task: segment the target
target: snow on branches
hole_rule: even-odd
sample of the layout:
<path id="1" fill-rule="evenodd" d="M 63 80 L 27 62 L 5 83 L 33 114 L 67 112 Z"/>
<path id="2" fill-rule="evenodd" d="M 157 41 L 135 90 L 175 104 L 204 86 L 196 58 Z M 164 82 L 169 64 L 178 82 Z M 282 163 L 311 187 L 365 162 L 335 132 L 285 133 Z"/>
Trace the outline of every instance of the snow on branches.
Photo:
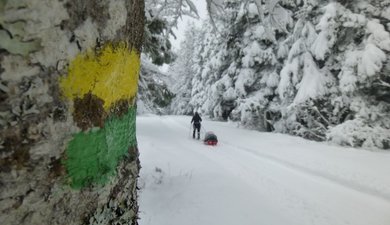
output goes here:
<path id="1" fill-rule="evenodd" d="M 241 125 L 258 130 L 288 133 L 320 141 L 327 140 L 340 144 L 388 149 L 390 145 L 389 137 L 385 134 L 390 132 L 390 49 L 390 23 L 389 19 L 390 1 L 369 0 L 352 2 L 348 1 L 290 0 L 246 0 L 242 1 L 224 0 L 206 0 L 211 19 L 205 22 L 203 27 L 196 31 L 199 35 L 192 45 L 182 50 L 191 57 L 191 74 L 187 75 L 186 103 L 181 106 L 193 109 L 198 109 L 204 114 L 212 118 L 239 121 Z"/>

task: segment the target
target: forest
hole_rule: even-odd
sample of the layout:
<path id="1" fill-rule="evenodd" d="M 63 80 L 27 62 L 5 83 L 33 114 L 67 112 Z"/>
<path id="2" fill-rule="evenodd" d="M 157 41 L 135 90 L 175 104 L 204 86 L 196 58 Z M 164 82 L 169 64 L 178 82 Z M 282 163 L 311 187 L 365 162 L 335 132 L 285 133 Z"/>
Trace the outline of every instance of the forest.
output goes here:
<path id="1" fill-rule="evenodd" d="M 178 51 L 174 52 L 167 36 L 174 35 L 171 28 L 177 24 L 178 15 L 197 16 L 196 7 L 189 1 L 161 1 L 159 6 L 159 1 L 149 1 L 152 8 L 162 10 L 155 12 L 151 9 L 147 10 L 149 14 L 145 43 L 154 43 L 154 50 L 147 45 L 144 54 L 148 56 L 144 61 L 153 62 L 144 64 L 143 79 L 148 83 L 140 86 L 140 108 L 165 114 L 189 115 L 196 111 L 214 120 L 239 122 L 240 126 L 266 132 L 286 133 L 318 141 L 329 141 L 337 144 L 356 147 L 390 149 L 390 1 L 364 0 L 345 1 L 291 0 L 248 1 L 207 1 L 209 17 L 199 26 L 189 24 L 185 32 L 185 38 Z M 170 65 L 169 71 L 161 73 L 152 63 L 158 64 L 166 63 Z M 167 7 L 162 2 L 172 2 L 172 8 Z M 157 87 L 150 90 L 145 89 L 148 85 Z M 157 46 L 152 40 L 159 40 Z"/>

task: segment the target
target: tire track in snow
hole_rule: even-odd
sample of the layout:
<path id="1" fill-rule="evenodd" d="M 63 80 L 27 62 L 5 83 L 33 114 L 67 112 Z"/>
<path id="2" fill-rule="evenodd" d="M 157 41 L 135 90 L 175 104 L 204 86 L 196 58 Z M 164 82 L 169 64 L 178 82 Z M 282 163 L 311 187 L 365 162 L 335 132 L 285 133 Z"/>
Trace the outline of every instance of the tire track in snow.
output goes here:
<path id="1" fill-rule="evenodd" d="M 292 219 L 299 215 L 305 215 L 305 219 L 309 222 L 301 224 L 309 224 L 324 225 L 335 224 L 351 225 L 350 221 L 346 220 L 340 213 L 332 208 L 327 208 L 323 202 L 328 200 L 322 198 L 319 201 L 315 196 L 322 197 L 315 190 L 308 189 L 308 194 L 302 194 L 302 192 L 295 188 L 295 185 L 305 182 L 310 183 L 317 183 L 316 186 L 323 184 L 327 186 L 318 189 L 320 193 L 324 191 L 330 196 L 337 190 L 342 190 L 342 193 L 351 193 L 351 195 L 347 194 L 347 196 L 339 195 L 345 201 L 341 203 L 344 207 L 348 205 L 348 199 L 352 200 L 351 196 L 359 197 L 356 202 L 362 203 L 360 195 L 365 196 L 369 199 L 368 205 L 379 207 L 374 202 L 378 201 L 376 196 L 357 190 L 322 177 L 312 173 L 307 172 L 306 168 L 296 169 L 294 163 L 292 167 L 282 164 L 279 159 L 273 160 L 246 152 L 254 150 L 239 147 L 228 142 L 222 141 L 221 150 L 222 155 L 218 155 L 218 159 L 214 157 L 214 161 L 227 170 L 231 174 L 242 180 L 245 184 L 258 188 L 259 192 L 263 194 L 268 205 L 276 204 L 283 208 L 281 210 Z M 388 223 L 384 221 L 372 223 L 368 220 L 364 222 L 351 224 L 376 224 L 387 225 Z M 380 197 L 381 206 L 388 206 L 389 202 Z M 283 179 L 287 177 L 294 180 L 292 188 L 288 186 L 292 183 Z M 336 206 L 337 198 L 333 198 L 333 200 L 328 199 Z M 262 164 L 256 167 L 255 165 L 257 161 Z M 209 158 L 213 158 L 211 154 L 206 154 Z M 355 209 L 362 211 L 361 206 Z M 376 212 L 372 214 L 381 215 L 380 213 Z M 280 174 L 286 171 L 285 176 Z M 278 171 L 274 175 L 273 170 Z M 270 197 L 273 201 L 269 202 Z M 390 218 L 385 219 L 387 222 Z"/>
<path id="2" fill-rule="evenodd" d="M 325 172 L 318 171 L 316 170 L 299 165 L 286 160 L 281 159 L 276 157 L 252 150 L 253 149 L 235 145 L 230 142 L 224 141 L 222 143 L 235 148 L 245 150 L 245 154 L 246 153 L 251 155 L 273 163 L 286 168 L 287 169 L 291 169 L 306 174 L 324 179 L 331 182 L 362 193 L 368 195 L 390 202 L 390 193 L 383 193 L 378 190 L 374 188 L 368 187 L 353 181 L 349 181 L 332 175 Z"/>
<path id="3" fill-rule="evenodd" d="M 342 218 L 335 217 L 331 209 L 321 207 L 317 202 L 301 196 L 299 192 L 298 193 L 286 186 L 280 185 L 285 182 L 279 182 L 280 176 L 272 177 L 272 173 L 268 173 L 261 169 L 253 166 L 253 162 L 259 160 L 259 157 L 255 157 L 243 151 L 244 155 L 239 156 L 235 153 L 239 148 L 229 145 L 221 145 L 219 149 L 207 151 L 198 151 L 201 149 L 194 149 L 198 155 L 202 155 L 203 158 L 212 162 L 227 173 L 235 177 L 235 179 L 244 186 L 248 187 L 255 188 L 262 197 L 261 201 L 265 202 L 270 207 L 277 208 L 290 218 L 290 224 L 306 224 L 327 225 L 332 224 L 337 225 L 346 225 L 349 223 Z M 303 223 L 293 222 L 296 218 L 296 215 L 305 215 L 307 222 Z M 270 164 L 268 160 L 268 163 L 262 164 L 262 167 L 270 169 L 275 168 L 274 162 Z M 247 155 L 252 160 L 252 164 L 248 165 L 247 163 Z M 284 167 L 277 166 L 276 169 L 280 171 L 285 170 Z M 255 185 L 260 182 L 262 186 Z M 308 180 L 305 175 L 305 180 Z"/>

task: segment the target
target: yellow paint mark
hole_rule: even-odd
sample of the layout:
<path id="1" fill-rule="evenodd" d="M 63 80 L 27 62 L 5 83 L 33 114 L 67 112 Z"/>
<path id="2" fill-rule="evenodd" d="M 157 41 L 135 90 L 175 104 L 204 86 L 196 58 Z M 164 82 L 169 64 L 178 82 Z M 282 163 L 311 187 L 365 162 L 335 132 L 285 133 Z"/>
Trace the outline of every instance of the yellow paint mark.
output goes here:
<path id="1" fill-rule="evenodd" d="M 70 99 L 81 98 L 86 94 L 90 92 L 100 98 L 104 101 L 103 109 L 107 110 L 117 101 L 121 99 L 130 99 L 136 96 L 138 84 L 138 77 L 140 66 L 140 56 L 138 52 L 134 50 L 130 51 L 125 44 L 119 44 L 114 47 L 110 44 L 107 44 L 98 55 L 93 51 L 88 51 L 85 53 L 80 54 L 70 63 L 68 76 L 61 79 L 60 84 L 61 87 L 65 96 Z"/>

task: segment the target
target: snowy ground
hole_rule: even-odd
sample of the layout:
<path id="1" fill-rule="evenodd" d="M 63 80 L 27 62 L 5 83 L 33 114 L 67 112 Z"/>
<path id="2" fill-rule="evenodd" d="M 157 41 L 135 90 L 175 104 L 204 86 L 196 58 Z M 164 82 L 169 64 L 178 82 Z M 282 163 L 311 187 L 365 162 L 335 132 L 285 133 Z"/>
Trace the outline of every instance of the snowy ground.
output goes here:
<path id="1" fill-rule="evenodd" d="M 236 128 L 234 124 L 207 121 L 203 123 L 204 129 L 214 131 L 220 140 L 217 147 L 205 146 L 200 142 L 189 137 L 190 117 L 166 116 L 137 116 L 137 135 L 141 159 L 140 196 L 140 225 L 355 225 L 390 225 L 390 152 L 377 152 L 332 146 L 285 135 L 269 133 L 264 133 Z"/>

